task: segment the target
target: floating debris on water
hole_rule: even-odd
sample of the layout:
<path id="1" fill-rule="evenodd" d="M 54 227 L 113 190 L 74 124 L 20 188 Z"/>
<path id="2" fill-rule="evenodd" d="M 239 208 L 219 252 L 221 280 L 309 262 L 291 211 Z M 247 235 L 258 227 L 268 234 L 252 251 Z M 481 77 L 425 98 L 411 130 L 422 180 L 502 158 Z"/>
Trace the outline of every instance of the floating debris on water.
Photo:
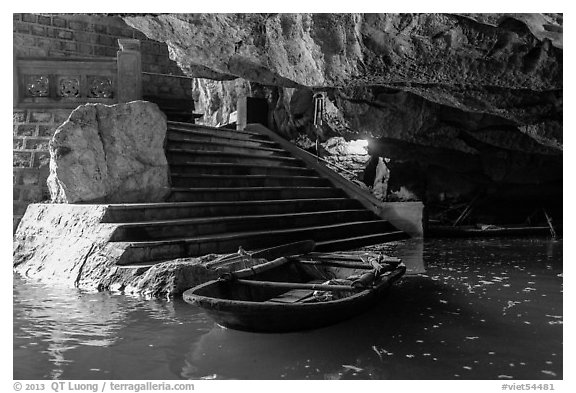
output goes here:
<path id="1" fill-rule="evenodd" d="M 508 305 L 504 307 L 503 310 L 504 311 L 513 307 L 516 305 L 521 304 L 521 302 L 517 301 L 508 301 L 507 304 Z"/>
<path id="2" fill-rule="evenodd" d="M 378 350 L 378 348 L 377 347 L 373 345 L 372 348 L 375 351 L 378 356 L 381 362 L 383 360 L 382 357 L 382 353 L 386 350 Z"/>
<path id="3" fill-rule="evenodd" d="M 342 367 L 348 370 L 351 370 L 355 372 L 359 372 L 363 371 L 363 368 L 360 368 L 356 366 L 350 365 L 342 365 Z"/>
<path id="4" fill-rule="evenodd" d="M 494 285 L 495 283 L 491 281 L 488 281 L 482 280 L 478 282 L 485 285 Z"/>

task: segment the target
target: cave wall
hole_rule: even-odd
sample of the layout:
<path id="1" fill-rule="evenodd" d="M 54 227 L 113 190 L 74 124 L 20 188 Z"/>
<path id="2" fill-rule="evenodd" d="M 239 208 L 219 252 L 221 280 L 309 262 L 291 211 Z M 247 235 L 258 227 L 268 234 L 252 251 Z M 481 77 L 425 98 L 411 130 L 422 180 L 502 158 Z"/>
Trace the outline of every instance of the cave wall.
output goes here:
<path id="1" fill-rule="evenodd" d="M 477 194 L 488 194 L 496 204 L 524 202 L 528 209 L 545 204 L 561 207 L 562 189 L 563 47 L 561 14 L 168 14 L 124 17 L 127 24 L 141 31 L 149 38 L 167 43 L 172 58 L 187 75 L 199 78 L 194 84 L 194 93 L 204 110 L 206 123 L 223 124 L 234 109 L 238 95 L 246 94 L 268 98 L 273 129 L 291 140 L 303 135 L 325 141 L 330 137 L 342 136 L 347 139 L 370 138 L 379 154 L 391 159 L 390 186 L 396 190 L 405 189 L 430 205 L 472 200 Z M 326 98 L 325 122 L 320 130 L 312 126 L 313 105 L 312 94 L 322 91 Z"/>

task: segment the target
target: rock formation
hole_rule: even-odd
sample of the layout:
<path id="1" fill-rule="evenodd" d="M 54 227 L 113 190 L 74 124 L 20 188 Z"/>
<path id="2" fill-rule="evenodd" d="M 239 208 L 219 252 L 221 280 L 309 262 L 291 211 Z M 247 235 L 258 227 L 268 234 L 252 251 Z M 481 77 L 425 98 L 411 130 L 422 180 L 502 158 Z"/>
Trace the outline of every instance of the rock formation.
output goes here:
<path id="1" fill-rule="evenodd" d="M 563 70 L 562 15 L 556 14 L 173 14 L 125 17 L 126 22 L 151 38 L 167 43 L 171 56 L 189 76 L 211 79 L 197 81 L 198 90 L 207 91 L 205 86 L 210 85 L 210 102 L 223 102 L 241 90 L 268 99 L 274 122 L 271 126 L 290 139 L 315 132 L 311 125 L 312 93 L 322 91 L 326 96 L 326 117 L 320 138 L 339 136 L 347 138 L 372 137 L 381 154 L 391 159 L 391 188 L 405 187 L 430 202 L 461 198 L 469 200 L 480 191 L 486 190 L 510 200 L 534 199 L 536 204 L 561 197 L 562 165 L 562 80 Z M 214 121 L 213 111 L 220 111 L 218 117 L 223 123 L 234 106 L 202 105 L 208 122 Z"/>
<path id="2" fill-rule="evenodd" d="M 224 273 L 247 267 L 241 260 L 228 266 L 208 269 L 204 264 L 219 256 L 212 254 L 197 258 L 187 258 L 164 262 L 149 268 L 139 268 L 123 269 L 116 265 L 129 243 L 109 241 L 118 224 L 101 223 L 109 206 L 102 204 L 91 205 L 81 204 L 62 205 L 58 204 L 30 204 L 14 236 L 13 251 L 13 261 L 14 271 L 20 275 L 46 284 L 80 288 L 84 290 L 106 290 L 150 297 L 173 297 L 181 295 L 183 291 L 206 281 L 217 278 Z"/>
<path id="3" fill-rule="evenodd" d="M 339 97 L 352 102 L 377 105 L 379 97 L 366 91 L 365 87 L 382 87 L 411 93 L 432 102 L 478 114 L 489 114 L 518 123 L 540 124 L 543 116 L 554 110 L 548 106 L 561 103 L 562 75 L 562 16 L 545 15 L 370 14 L 175 14 L 169 15 L 129 17 L 124 20 L 150 37 L 168 43 L 171 56 L 190 76 L 224 80 L 239 78 L 264 85 L 285 87 L 338 88 Z"/>
<path id="4" fill-rule="evenodd" d="M 127 103 L 108 106 L 101 104 L 88 104 L 80 106 L 72 112 L 69 118 L 56 131 L 50 142 L 50 172 L 48 184 L 53 202 L 67 203 L 90 202 L 109 202 L 114 203 L 163 201 L 169 190 L 169 172 L 163 146 L 166 130 L 166 118 L 155 104 L 143 101 L 136 101 Z"/>

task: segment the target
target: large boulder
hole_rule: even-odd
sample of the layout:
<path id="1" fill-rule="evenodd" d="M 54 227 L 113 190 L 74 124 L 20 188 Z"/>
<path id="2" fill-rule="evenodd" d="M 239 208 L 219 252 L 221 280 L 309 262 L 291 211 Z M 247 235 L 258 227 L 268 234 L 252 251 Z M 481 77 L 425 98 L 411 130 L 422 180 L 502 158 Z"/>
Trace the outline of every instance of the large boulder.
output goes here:
<path id="1" fill-rule="evenodd" d="M 142 100 L 114 105 L 88 104 L 80 106 L 73 111 L 68 119 L 56 131 L 50 143 L 50 174 L 48 180 L 48 185 L 53 202 L 62 203 L 103 202 L 111 203 L 152 202 L 163 201 L 169 192 L 169 170 L 163 147 L 166 133 L 166 117 L 155 104 Z"/>
<path id="2" fill-rule="evenodd" d="M 41 281 L 46 283 L 95 289 L 99 286 L 101 278 L 111 269 L 127 247 L 127 243 L 110 243 L 109 240 L 117 225 L 101 223 L 107 209 L 107 205 L 94 205 L 30 204 L 27 209 L 14 236 L 13 243 L 13 261 L 14 271 L 22 276 Z"/>

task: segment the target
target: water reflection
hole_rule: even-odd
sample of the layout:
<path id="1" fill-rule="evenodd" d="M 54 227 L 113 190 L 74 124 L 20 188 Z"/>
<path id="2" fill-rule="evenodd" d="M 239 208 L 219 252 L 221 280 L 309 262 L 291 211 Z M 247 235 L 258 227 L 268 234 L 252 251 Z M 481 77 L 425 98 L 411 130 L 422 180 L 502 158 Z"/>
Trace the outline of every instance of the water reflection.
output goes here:
<path id="1" fill-rule="evenodd" d="M 104 293 L 86 293 L 25 282 L 15 277 L 14 292 L 14 379 L 320 379 L 562 379 L 562 243 L 542 240 L 435 240 L 427 242 L 401 242 L 383 245 L 391 254 L 404 258 L 412 274 L 407 276 L 370 312 L 333 326 L 307 332 L 283 334 L 256 334 L 224 329 L 214 324 L 202 311 L 183 302 L 152 301 Z"/>
<path id="2" fill-rule="evenodd" d="M 14 378 L 29 379 L 74 379 L 125 378 L 129 376 L 134 379 L 144 378 L 144 372 L 150 372 L 159 379 L 165 378 L 166 371 L 156 372 L 157 365 L 165 368 L 165 362 L 157 361 L 156 354 L 146 357 L 160 346 L 163 326 L 182 326 L 188 323 L 194 323 L 195 316 L 187 311 L 180 317 L 173 302 L 152 301 L 105 293 L 83 293 L 74 289 L 53 287 L 29 282 L 24 283 L 20 278 L 14 278 Z M 202 324 L 210 321 L 202 313 L 199 319 Z"/>
<path id="3" fill-rule="evenodd" d="M 371 312 L 349 321 L 315 331 L 277 335 L 253 334 L 215 327 L 192 345 L 182 375 L 187 378 L 200 378 L 210 374 L 220 378 L 253 378 L 256 369 L 260 379 L 292 378 L 355 379 L 410 379 L 423 377 L 445 379 L 454 376 L 448 373 L 453 367 L 454 358 L 457 354 L 450 343 L 458 341 L 458 345 L 465 345 L 464 341 L 477 339 L 478 330 L 466 330 L 470 336 L 457 338 L 443 332 L 450 330 L 454 320 L 469 321 L 474 319 L 474 312 L 465 307 L 459 307 L 456 302 L 449 304 L 434 296 L 418 296 L 415 292 L 421 293 L 442 292 L 444 297 L 452 297 L 451 292 L 438 283 L 408 279 Z M 474 324 L 469 324 L 468 329 L 475 329 Z"/>

